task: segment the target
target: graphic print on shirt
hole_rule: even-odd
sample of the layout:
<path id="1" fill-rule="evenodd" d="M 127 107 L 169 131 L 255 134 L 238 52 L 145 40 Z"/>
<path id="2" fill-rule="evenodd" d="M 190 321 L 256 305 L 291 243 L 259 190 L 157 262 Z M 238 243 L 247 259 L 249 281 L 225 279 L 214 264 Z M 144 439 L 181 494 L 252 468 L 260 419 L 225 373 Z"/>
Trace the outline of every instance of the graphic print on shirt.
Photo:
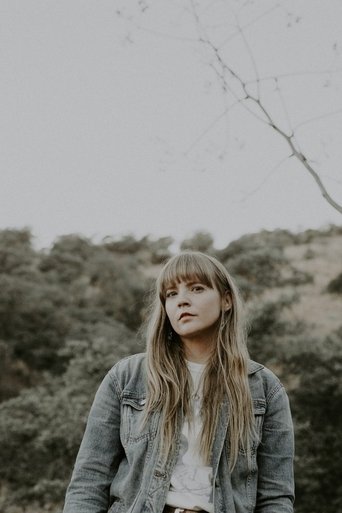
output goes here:
<path id="1" fill-rule="evenodd" d="M 181 439 L 180 455 L 173 473 L 171 483 L 171 491 L 177 491 L 178 494 L 194 494 L 206 502 L 211 502 L 212 484 L 211 486 L 212 476 L 211 467 L 196 464 L 189 448 L 188 440 L 184 434 L 182 434 Z"/>
<path id="2" fill-rule="evenodd" d="M 198 508 L 207 511 L 213 511 L 212 480 L 212 467 L 205 464 L 199 453 L 199 443 L 202 426 L 202 421 L 200 412 L 202 400 L 201 381 L 202 369 L 200 365 L 188 362 L 190 371 L 193 381 L 193 418 L 191 423 L 185 421 L 182 430 L 178 458 L 172 474 L 169 493 L 167 499 L 168 504 L 190 509 Z"/>

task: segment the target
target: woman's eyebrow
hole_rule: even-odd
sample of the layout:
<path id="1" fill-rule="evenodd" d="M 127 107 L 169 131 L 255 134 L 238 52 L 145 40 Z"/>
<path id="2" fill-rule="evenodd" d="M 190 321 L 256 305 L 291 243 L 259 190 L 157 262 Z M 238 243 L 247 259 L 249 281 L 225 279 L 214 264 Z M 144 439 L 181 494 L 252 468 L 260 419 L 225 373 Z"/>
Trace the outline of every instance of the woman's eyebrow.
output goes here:
<path id="1" fill-rule="evenodd" d="M 206 285 L 206 283 L 200 279 L 196 278 L 185 279 L 185 278 L 179 281 L 166 285 L 167 286 L 163 289 L 166 291 L 177 288 L 178 285 L 182 282 L 183 282 L 188 286 L 190 286 L 196 284 Z"/>
<path id="2" fill-rule="evenodd" d="M 176 288 L 177 288 L 177 283 L 173 283 L 171 284 L 167 284 L 164 288 L 165 292 L 166 291 Z"/>
<path id="3" fill-rule="evenodd" d="M 200 284 L 204 286 L 206 286 L 206 285 L 202 280 L 198 279 L 192 279 L 184 282 L 189 286 L 196 284 Z"/>

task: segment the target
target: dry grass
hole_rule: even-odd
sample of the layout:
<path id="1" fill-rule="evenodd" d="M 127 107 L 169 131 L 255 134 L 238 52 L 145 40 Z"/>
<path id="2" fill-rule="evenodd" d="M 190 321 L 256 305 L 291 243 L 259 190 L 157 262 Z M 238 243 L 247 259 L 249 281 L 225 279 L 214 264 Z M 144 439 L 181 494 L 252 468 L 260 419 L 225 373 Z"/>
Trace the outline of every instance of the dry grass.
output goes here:
<path id="1" fill-rule="evenodd" d="M 280 296 L 285 294 L 298 293 L 300 298 L 293 306 L 284 312 L 284 316 L 290 321 L 303 321 L 314 330 L 317 337 L 323 337 L 335 330 L 342 324 L 342 296 L 327 293 L 326 288 L 329 282 L 342 272 L 342 235 L 334 235 L 328 236 L 317 231 L 317 235 L 311 242 L 284 247 L 285 255 L 290 261 L 294 268 L 308 273 L 313 276 L 313 282 L 270 289 L 263 294 L 262 299 L 269 300 L 275 300 Z M 145 276 L 156 279 L 162 266 L 154 265 L 144 269 Z"/>
<path id="2" fill-rule="evenodd" d="M 289 287 L 269 290 L 264 296 L 265 299 L 276 299 L 280 294 L 298 292 L 299 300 L 283 314 L 290 320 L 303 320 L 314 332 L 315 336 L 322 337 L 335 330 L 342 324 L 342 296 L 326 292 L 326 288 L 329 282 L 342 272 L 342 235 L 327 237 L 318 234 L 314 241 L 304 244 L 289 246 L 285 248 L 285 254 L 295 269 L 311 274 L 313 278 L 313 283 L 293 285 Z"/>

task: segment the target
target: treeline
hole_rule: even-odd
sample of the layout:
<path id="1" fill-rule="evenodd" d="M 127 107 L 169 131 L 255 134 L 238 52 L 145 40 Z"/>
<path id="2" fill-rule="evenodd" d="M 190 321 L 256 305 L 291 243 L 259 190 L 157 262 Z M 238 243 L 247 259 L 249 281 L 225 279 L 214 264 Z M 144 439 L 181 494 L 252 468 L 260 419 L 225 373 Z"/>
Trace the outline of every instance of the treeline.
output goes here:
<path id="1" fill-rule="evenodd" d="M 151 289 L 160 265 L 171 253 L 172 238 L 167 237 L 154 240 L 148 237 L 140 239 L 128 236 L 119 239 L 107 238 L 98 244 L 78 235 L 63 236 L 57 239 L 49 251 L 34 250 L 31 231 L 24 229 L 0 231 L 0 433 L 1 447 L 0 470 L 0 511 L 10 513 L 48 508 L 52 511 L 59 511 L 85 425 L 87 413 L 97 386 L 108 369 L 123 356 L 144 350 L 143 322 L 146 317 Z M 306 259 L 314 258 L 309 242 L 324 237 L 328 246 L 332 237 L 342 237 L 342 228 L 331 227 L 323 232 L 310 230 L 297 235 L 281 230 L 245 236 L 220 250 L 215 249 L 212 237 L 207 233 L 198 233 L 181 243 L 181 249 L 196 249 L 213 254 L 225 264 L 236 279 L 246 299 L 250 324 L 249 347 L 253 358 L 275 369 L 287 386 L 294 414 L 297 448 L 296 464 L 297 513 L 335 513 L 342 508 L 342 486 L 340 478 L 339 457 L 342 453 L 342 392 L 340 379 L 342 363 L 342 324 L 322 337 L 315 336 L 309 324 L 298 317 L 289 317 L 286 313 L 298 302 L 300 287 L 315 282 L 316 276 L 294 265 L 285 252 L 287 246 L 308 245 Z M 342 295 L 342 265 L 341 272 L 327 282 L 322 294 Z M 271 289 L 285 292 L 270 299 L 268 294 Z"/>

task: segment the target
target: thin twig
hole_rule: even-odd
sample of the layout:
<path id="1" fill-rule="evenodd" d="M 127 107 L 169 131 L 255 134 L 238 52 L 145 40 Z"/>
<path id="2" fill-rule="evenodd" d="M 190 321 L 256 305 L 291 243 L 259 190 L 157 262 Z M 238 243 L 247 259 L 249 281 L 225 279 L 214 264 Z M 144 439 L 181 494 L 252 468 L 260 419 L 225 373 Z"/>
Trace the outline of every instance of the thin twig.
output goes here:
<path id="1" fill-rule="evenodd" d="M 240 28 L 243 30 L 253 25 L 266 16 L 270 13 L 279 8 L 279 3 L 271 8 L 244 25 Z M 223 46 L 224 46 L 230 41 L 239 35 L 239 30 L 238 30 L 232 34 L 223 41 L 218 47 L 219 50 L 221 50 Z"/>
<path id="2" fill-rule="evenodd" d="M 254 55 L 245 35 L 239 24 L 238 23 L 238 28 L 240 32 L 240 34 L 246 48 L 248 54 L 251 60 L 254 71 L 256 77 L 257 91 L 257 95 L 259 99 L 260 97 L 260 87 L 259 74 L 254 56 Z"/>
<path id="3" fill-rule="evenodd" d="M 292 128 L 292 123 L 290 117 L 285 101 L 280 88 L 278 79 L 275 80 L 276 84 L 276 90 L 279 96 L 281 104 L 287 120 L 289 129 L 293 139 L 296 143 L 297 149 L 300 150 L 300 145 L 295 133 L 293 126 Z"/>
<path id="4" fill-rule="evenodd" d="M 319 75 L 336 74 L 342 73 L 342 69 L 338 68 L 334 70 L 329 69 L 329 70 L 310 71 L 294 72 L 284 73 L 276 75 L 265 76 L 258 79 L 260 83 L 267 81 L 274 80 L 278 80 L 286 78 L 300 77 L 305 76 Z M 251 84 L 256 83 L 257 80 L 253 79 L 255 80 L 250 80 L 246 81 L 246 86 Z"/>
<path id="5" fill-rule="evenodd" d="M 288 155 L 279 161 L 259 184 L 259 185 L 246 194 L 244 198 L 240 201 L 245 202 L 249 197 L 253 195 L 260 190 L 263 185 L 267 182 L 272 175 L 285 161 L 289 159 L 292 155 Z"/>
<path id="6" fill-rule="evenodd" d="M 300 161 L 309 172 L 315 181 L 319 188 L 323 196 L 328 203 L 339 212 L 342 214 L 342 206 L 337 203 L 330 195 L 327 191 L 324 185 L 317 172 L 313 168 L 308 161 L 305 155 L 301 152 L 296 149 L 293 143 L 292 137 L 287 136 L 275 126 L 272 127 L 285 138 L 289 145 L 292 151 L 294 156 Z"/>
<path id="7" fill-rule="evenodd" d="M 200 134 L 183 153 L 184 156 L 187 156 L 203 137 L 212 130 L 213 127 L 231 110 L 237 105 L 239 104 L 239 101 L 236 101 L 236 102 L 228 107 L 207 126 Z"/>
<path id="8" fill-rule="evenodd" d="M 342 113 L 342 109 L 338 109 L 338 110 L 323 114 L 306 120 L 298 124 L 294 127 L 294 130 L 297 130 L 303 126 L 307 124 L 311 123 L 315 121 L 318 121 L 325 118 L 333 116 L 337 114 L 341 114 Z"/>

